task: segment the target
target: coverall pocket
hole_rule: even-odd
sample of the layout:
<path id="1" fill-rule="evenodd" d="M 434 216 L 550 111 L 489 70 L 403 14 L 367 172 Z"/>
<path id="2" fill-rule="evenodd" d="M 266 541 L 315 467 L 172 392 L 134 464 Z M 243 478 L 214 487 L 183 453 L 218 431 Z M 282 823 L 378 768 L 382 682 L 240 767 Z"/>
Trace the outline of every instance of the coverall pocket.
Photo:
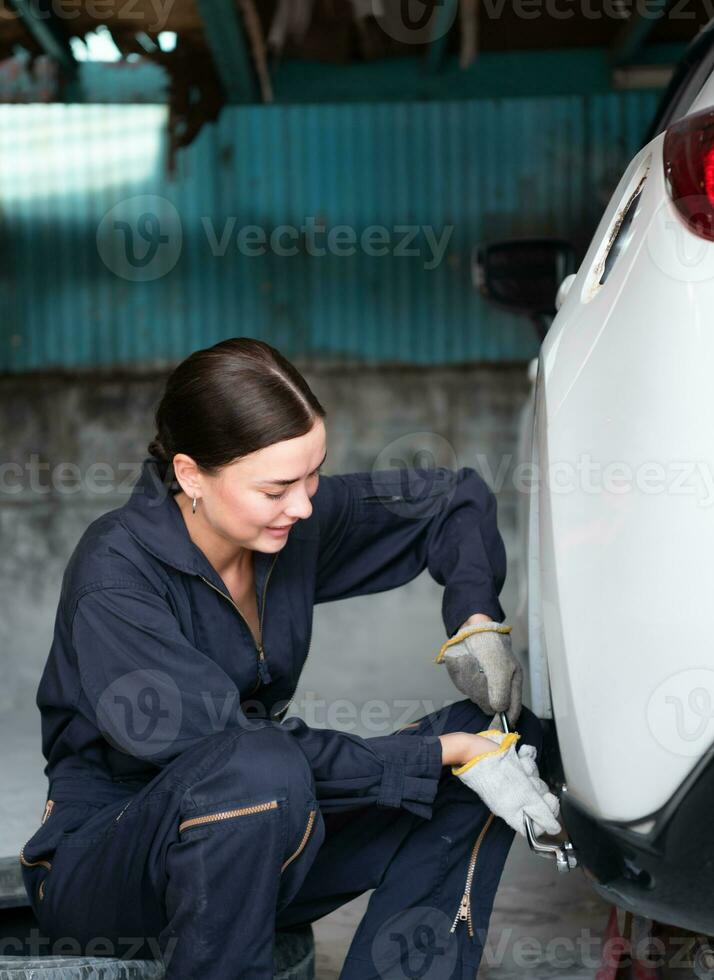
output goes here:
<path id="1" fill-rule="evenodd" d="M 19 857 L 23 879 L 28 896 L 34 908 L 34 902 L 44 900 L 44 891 L 58 845 L 74 834 L 103 805 L 71 801 L 56 801 L 49 799 L 46 804 L 40 826 L 21 849 Z"/>
<path id="2" fill-rule="evenodd" d="M 279 803 L 277 799 L 248 803 L 244 801 L 226 801 L 214 804 L 210 809 L 201 808 L 200 812 L 186 814 L 180 818 L 178 829 L 180 835 L 197 830 L 222 829 L 230 826 L 237 821 L 253 818 L 257 815 L 268 815 L 272 811 L 279 811 Z"/>
<path id="3" fill-rule="evenodd" d="M 318 807 L 316 802 L 314 802 L 308 812 L 305 820 L 304 827 L 301 838 L 296 847 L 283 863 L 281 867 L 281 875 L 285 870 L 294 861 L 299 858 L 304 851 L 314 834 L 316 822 L 320 819 Z"/>
<path id="4" fill-rule="evenodd" d="M 421 470 L 402 469 L 373 472 L 362 479 L 354 519 L 358 522 L 392 521 L 394 515 L 407 517 L 430 516 L 440 507 L 440 498 L 450 497 L 455 490 L 454 474 L 444 469 L 432 468 Z"/>
<path id="5" fill-rule="evenodd" d="M 43 900 L 45 879 L 52 866 L 51 859 L 54 855 L 57 841 L 53 826 L 46 832 L 45 827 L 54 806 L 54 801 L 48 799 L 40 827 L 20 850 L 19 857 L 23 882 L 33 910 L 37 909 L 36 902 Z"/>
<path id="6" fill-rule="evenodd" d="M 65 822 L 59 842 L 63 848 L 82 848 L 101 842 L 114 833 L 116 814 L 121 811 L 118 804 L 95 803 L 72 804 L 76 810 L 70 823 Z"/>
<path id="7" fill-rule="evenodd" d="M 40 826 L 22 848 L 20 854 L 20 861 L 25 866 L 51 857 L 59 843 L 65 838 L 73 834 L 86 823 L 89 818 L 104 806 L 104 805 L 72 801 L 54 801 L 50 799 L 47 802 Z"/>

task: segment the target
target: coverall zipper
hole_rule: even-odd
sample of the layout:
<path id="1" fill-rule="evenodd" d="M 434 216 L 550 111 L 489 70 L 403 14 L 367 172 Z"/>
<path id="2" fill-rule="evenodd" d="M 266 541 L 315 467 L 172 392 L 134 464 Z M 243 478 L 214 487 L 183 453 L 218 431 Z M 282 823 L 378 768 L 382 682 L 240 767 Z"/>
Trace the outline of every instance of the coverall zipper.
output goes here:
<path id="1" fill-rule="evenodd" d="M 24 850 L 27 845 L 27 841 L 21 848 L 19 856 L 21 864 L 26 867 L 43 866 L 49 871 L 52 867 L 51 862 L 44 860 L 40 860 L 31 862 L 24 858 Z M 49 817 L 54 806 L 54 800 L 48 799 L 46 803 L 41 822 L 43 825 Z M 45 882 L 43 878 L 39 886 L 38 895 L 41 901 L 44 896 L 44 886 Z"/>
<path id="2" fill-rule="evenodd" d="M 281 867 L 281 875 L 289 864 L 297 858 L 302 852 L 307 844 L 313 827 L 317 812 L 316 810 L 311 810 L 309 814 L 307 825 L 300 843 L 298 847 L 289 858 L 285 861 Z"/>
<path id="3" fill-rule="evenodd" d="M 480 848 L 486 833 L 494 818 L 494 814 L 490 813 L 474 844 L 467 872 L 464 892 L 457 912 L 449 932 L 454 933 L 459 921 L 467 921 L 469 936 L 474 938 L 474 931 L 471 908 L 471 901 L 470 897 L 474 874 Z"/>
<path id="4" fill-rule="evenodd" d="M 265 580 L 261 600 L 261 607 L 259 615 L 259 635 L 258 642 L 255 646 L 258 656 L 257 666 L 258 678 L 256 685 L 248 694 L 253 694 L 262 683 L 269 684 L 272 680 L 263 647 L 263 622 L 268 584 L 279 553 L 276 553 Z M 231 597 L 215 586 L 205 576 L 200 576 L 203 581 L 228 601 L 238 613 L 248 629 L 251 636 L 253 635 L 247 620 Z"/>
<path id="5" fill-rule="evenodd" d="M 191 827 L 262 812 L 279 808 L 277 800 L 267 802 L 187 819 L 179 824 L 179 833 Z M 281 866 L 280 873 L 282 874 L 288 866 L 302 853 L 308 842 L 318 810 L 311 810 L 309 814 L 307 824 L 299 845 Z"/>
<path id="6" fill-rule="evenodd" d="M 178 830 L 181 832 L 190 827 L 203 824 L 215 822 L 226 819 L 248 815 L 279 808 L 277 800 L 273 800 L 264 803 L 252 805 L 236 809 L 218 812 L 188 819 L 180 823 Z"/>
<path id="7" fill-rule="evenodd" d="M 310 621 L 310 627 L 307 640 L 305 657 L 302 668 L 304 670 L 310 653 L 311 641 L 313 629 L 313 619 L 311 616 Z M 274 714 L 275 719 L 281 721 L 291 706 L 294 700 L 294 695 L 288 701 L 281 709 Z"/>

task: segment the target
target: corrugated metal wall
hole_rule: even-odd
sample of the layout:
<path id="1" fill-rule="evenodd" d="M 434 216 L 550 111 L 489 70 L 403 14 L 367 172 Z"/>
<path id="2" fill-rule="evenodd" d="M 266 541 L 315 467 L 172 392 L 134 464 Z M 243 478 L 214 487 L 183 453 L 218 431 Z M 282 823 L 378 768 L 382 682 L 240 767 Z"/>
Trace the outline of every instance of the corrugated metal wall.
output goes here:
<path id="1" fill-rule="evenodd" d="M 535 353 L 536 339 L 528 323 L 491 309 L 473 292 L 469 265 L 470 249 L 482 239 L 552 233 L 586 241 L 623 168 L 638 146 L 657 101 L 657 93 L 622 93 L 599 96 L 450 102 L 229 108 L 180 156 L 175 177 L 166 176 L 164 106 L 0 106 L 0 300 L 2 307 L 0 370 L 15 371 L 53 367 L 164 365 L 227 336 L 246 334 L 264 338 L 292 357 L 431 363 L 528 358 Z M 237 245 L 239 231 L 255 224 L 269 236 L 282 224 L 296 228 L 297 241 L 283 229 L 279 243 L 297 254 L 246 255 Z M 308 228 L 348 225 L 358 240 L 354 255 L 309 254 L 324 246 L 326 235 Z M 369 256 L 358 245 L 369 226 L 383 226 L 387 232 L 371 233 L 390 254 Z M 438 239 L 453 226 L 443 260 L 437 263 L 424 226 Z M 408 246 L 408 256 L 404 225 L 422 229 Z"/>

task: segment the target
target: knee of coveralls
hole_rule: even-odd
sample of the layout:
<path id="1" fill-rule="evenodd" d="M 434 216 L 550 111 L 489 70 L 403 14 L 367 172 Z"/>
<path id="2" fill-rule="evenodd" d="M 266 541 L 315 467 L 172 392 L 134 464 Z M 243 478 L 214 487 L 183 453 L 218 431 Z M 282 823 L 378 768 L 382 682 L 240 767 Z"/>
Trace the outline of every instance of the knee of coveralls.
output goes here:
<path id="1" fill-rule="evenodd" d="M 470 891 L 471 910 L 469 923 L 457 921 L 456 930 L 461 946 L 463 976 L 475 977 L 481 961 L 494 901 L 508 853 L 515 837 L 515 831 L 503 820 L 499 818 L 489 820 L 489 811 L 478 796 L 451 773 L 447 766 L 447 775 L 437 798 L 443 808 L 441 832 L 445 839 L 451 838 L 458 854 L 465 838 L 474 866 L 473 882 Z M 494 715 L 485 713 L 468 698 L 454 704 L 448 722 L 448 730 L 476 733 L 489 729 Z M 517 747 L 527 744 L 536 747 L 536 761 L 540 760 L 543 743 L 543 731 L 540 719 L 524 705 L 515 724 L 510 727 L 520 735 Z M 456 891 L 452 882 L 444 884 L 443 895 L 450 894 L 451 914 L 458 912 L 462 888 L 457 875 Z M 458 803 L 469 802 L 476 818 L 471 828 L 463 819 L 463 809 Z M 481 837 L 476 856 L 473 852 Z"/>
<path id="2" fill-rule="evenodd" d="M 432 848 L 445 847 L 448 871 L 443 877 L 435 906 L 451 921 L 453 931 L 447 934 L 458 944 L 460 965 L 453 976 L 453 980 L 476 977 L 482 958 L 494 902 L 508 854 L 516 834 L 504 820 L 492 816 L 479 796 L 471 790 L 446 767 L 437 796 L 432 825 L 423 828 L 423 834 L 432 833 Z M 466 731 L 475 734 L 490 728 L 493 715 L 485 713 L 468 698 L 448 706 L 443 732 Z M 517 747 L 527 744 L 535 746 L 539 760 L 543 742 L 543 731 L 539 718 L 525 705 L 512 729 L 520 734 Z M 472 871 L 469 917 L 465 922 L 457 918 L 464 895 L 469 867 Z M 428 724 L 438 724 L 437 718 Z"/>
<path id="3" fill-rule="evenodd" d="M 430 821 L 413 818 L 401 843 L 384 872 L 351 948 L 342 975 L 343 980 L 376 980 L 377 975 L 408 975 L 387 956 L 399 954 L 420 975 L 465 980 L 475 978 L 482 955 L 496 893 L 515 833 L 505 821 L 492 815 L 482 799 L 444 766 Z M 455 732 L 477 733 L 490 728 L 494 713 L 487 714 L 469 699 L 462 699 L 422 718 L 401 732 L 405 735 L 442 735 Z M 521 736 L 518 744 L 533 744 L 539 752 L 542 741 L 541 724 L 531 710 L 524 708 L 514 728 Z M 433 941 L 426 936 L 436 936 L 442 955 L 432 958 L 428 948 Z M 467 892 L 471 909 L 467 920 L 458 917 Z M 382 970 L 387 961 L 393 965 Z"/>
<path id="4" fill-rule="evenodd" d="M 232 842 L 240 851 L 247 834 L 253 836 L 262 860 L 268 864 L 273 862 L 280 875 L 279 906 L 288 902 L 298 888 L 324 837 L 324 823 L 317 804 L 314 777 L 308 760 L 289 731 L 275 724 L 238 731 L 225 731 L 203 741 L 200 761 L 177 776 L 184 791 L 180 801 L 179 842 L 186 839 L 188 832 L 193 839 L 206 834 L 218 845 L 218 835 L 224 835 L 227 843 L 219 845 L 224 857 L 229 861 Z M 272 812 L 280 824 L 280 831 L 268 834 L 261 819 Z M 236 865 L 231 868 L 231 873 L 241 876 L 242 869 Z"/>
<path id="5" fill-rule="evenodd" d="M 283 870 L 286 861 L 301 847 L 311 811 L 316 810 L 314 780 L 308 761 L 289 732 L 273 725 L 258 729 L 227 730 L 208 737 L 167 764 L 148 785 L 126 800 L 107 806 L 82 804 L 82 820 L 56 820 L 70 804 L 59 803 L 25 852 L 32 861 L 48 858 L 47 865 L 26 870 L 32 894 L 44 880 L 46 888 L 36 904 L 43 933 L 53 938 L 72 937 L 83 946 L 101 936 L 120 943 L 123 937 L 153 937 L 161 947 L 174 936 L 186 937 L 175 956 L 186 961 L 185 949 L 195 942 L 197 950 L 211 938 L 211 922 L 229 925 L 238 909 L 244 925 L 252 915 L 257 923 L 270 922 L 279 901 L 287 901 L 299 886 L 325 833 L 318 811 L 300 855 Z M 209 817 L 208 821 L 192 825 L 191 819 Z"/>

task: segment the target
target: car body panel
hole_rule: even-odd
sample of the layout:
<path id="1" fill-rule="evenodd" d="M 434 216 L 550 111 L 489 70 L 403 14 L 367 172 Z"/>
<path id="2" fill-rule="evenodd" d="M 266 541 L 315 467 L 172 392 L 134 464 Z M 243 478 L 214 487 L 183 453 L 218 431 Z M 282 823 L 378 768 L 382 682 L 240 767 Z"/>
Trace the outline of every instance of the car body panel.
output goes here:
<path id="1" fill-rule="evenodd" d="M 586 812 L 608 821 L 644 821 L 664 806 L 714 741 L 714 726 L 705 717 L 707 704 L 714 704 L 714 673 L 707 611 L 714 593 L 714 452 L 714 244 L 692 235 L 678 216 L 666 191 L 661 134 L 639 152 L 621 179 L 543 345 L 536 380 L 533 456 L 540 477 L 529 503 L 529 658 L 533 709 L 542 717 L 554 716 L 569 794 Z M 629 205 L 640 190 L 630 238 L 601 286 L 605 258 Z M 693 102 L 691 113 L 714 104 L 714 77 Z"/>

